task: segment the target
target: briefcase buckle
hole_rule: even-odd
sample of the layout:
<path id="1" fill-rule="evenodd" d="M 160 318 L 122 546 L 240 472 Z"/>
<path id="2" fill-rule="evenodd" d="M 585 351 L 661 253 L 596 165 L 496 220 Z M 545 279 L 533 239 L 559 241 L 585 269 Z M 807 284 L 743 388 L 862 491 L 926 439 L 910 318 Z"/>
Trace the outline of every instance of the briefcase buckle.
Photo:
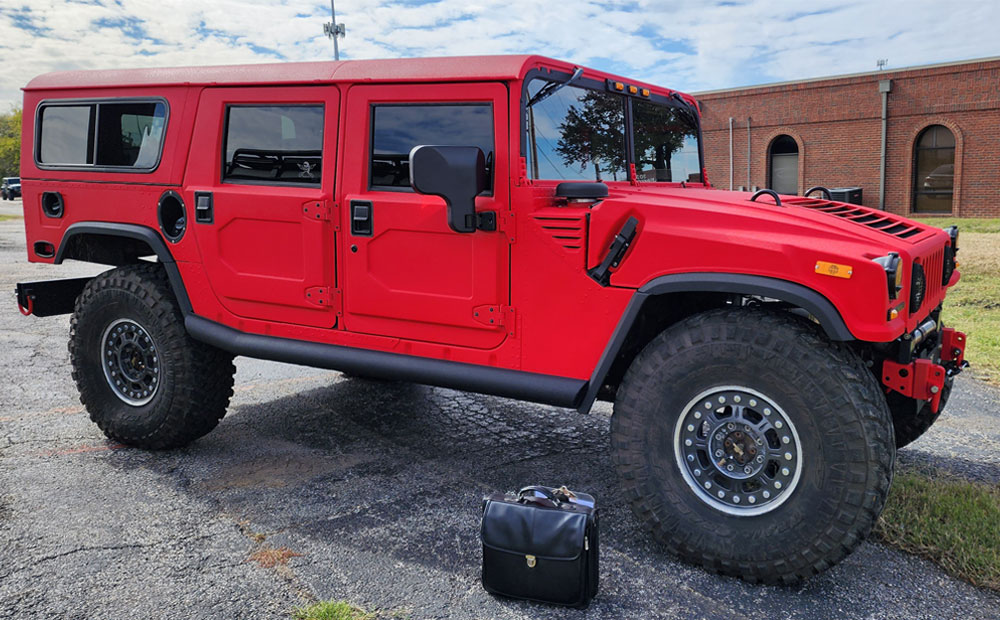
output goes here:
<path id="1" fill-rule="evenodd" d="M 537 562 L 536 557 L 533 555 L 528 554 L 530 555 L 525 555 L 527 565 L 529 568 L 533 568 L 536 566 Z"/>

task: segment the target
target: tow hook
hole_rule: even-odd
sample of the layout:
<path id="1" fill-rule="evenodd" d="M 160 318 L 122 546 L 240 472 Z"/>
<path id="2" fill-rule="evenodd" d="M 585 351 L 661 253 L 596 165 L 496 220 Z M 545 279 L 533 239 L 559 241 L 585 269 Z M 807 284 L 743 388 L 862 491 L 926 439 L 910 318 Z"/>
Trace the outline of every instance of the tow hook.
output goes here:
<path id="1" fill-rule="evenodd" d="M 16 303 L 21 314 L 25 316 L 29 316 L 33 314 L 34 308 L 34 295 L 26 295 L 26 304 L 23 305 L 19 295 Z"/>
<path id="2" fill-rule="evenodd" d="M 967 339 L 967 335 L 952 328 L 942 328 L 940 360 L 947 366 L 949 362 L 959 369 L 955 374 L 969 365 L 964 358 L 965 347 Z"/>
<path id="3" fill-rule="evenodd" d="M 887 359 L 883 362 L 882 381 L 885 386 L 906 396 L 918 400 L 929 400 L 932 412 L 937 413 L 940 407 L 941 394 L 947 378 L 953 377 L 969 366 L 964 356 L 967 339 L 966 334 L 947 327 L 941 329 L 941 339 L 940 364 L 936 364 L 928 359 L 917 359 L 907 364 L 898 363 Z"/>
<path id="4" fill-rule="evenodd" d="M 918 359 L 908 364 L 901 364 L 887 359 L 883 362 L 882 375 L 882 381 L 887 387 L 915 400 L 929 400 L 932 413 L 938 412 L 940 406 L 941 392 L 944 387 L 947 374 L 946 368 L 927 359 Z"/>

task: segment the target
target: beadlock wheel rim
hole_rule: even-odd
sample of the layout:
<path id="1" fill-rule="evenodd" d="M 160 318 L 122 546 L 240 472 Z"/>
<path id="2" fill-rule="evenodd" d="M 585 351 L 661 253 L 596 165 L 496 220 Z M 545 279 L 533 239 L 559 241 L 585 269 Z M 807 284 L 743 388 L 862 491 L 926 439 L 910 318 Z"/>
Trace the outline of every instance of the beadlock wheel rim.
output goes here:
<path id="1" fill-rule="evenodd" d="M 773 400 L 761 393 L 743 386 L 724 386 L 709 389 L 696 396 L 685 406 L 674 427 L 674 449 L 677 465 L 685 481 L 699 499 L 719 511 L 736 516 L 753 516 L 773 511 L 792 495 L 800 479 L 802 467 L 801 443 L 794 425 L 785 413 Z"/>
<path id="2" fill-rule="evenodd" d="M 143 327 L 131 319 L 118 319 L 110 324 L 105 330 L 101 338 L 102 348 L 102 366 L 104 375 L 111 390 L 121 401 L 133 406 L 141 406 L 147 404 L 155 397 L 160 381 L 160 369 L 159 358 L 153 339 Z"/>

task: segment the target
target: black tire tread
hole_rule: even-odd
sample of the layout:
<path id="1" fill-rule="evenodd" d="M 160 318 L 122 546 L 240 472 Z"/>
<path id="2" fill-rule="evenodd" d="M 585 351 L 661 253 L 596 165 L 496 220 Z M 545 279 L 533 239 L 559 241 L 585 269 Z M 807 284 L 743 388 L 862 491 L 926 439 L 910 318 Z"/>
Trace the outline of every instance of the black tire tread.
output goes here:
<path id="1" fill-rule="evenodd" d="M 688 318 L 667 329 L 650 343 L 633 362 L 626 374 L 616 400 L 612 422 L 612 455 L 626 494 L 638 519 L 669 550 L 682 558 L 714 572 L 739 577 L 754 583 L 795 583 L 826 570 L 849 555 L 869 534 L 883 508 L 891 485 L 895 452 L 893 430 L 884 394 L 860 358 L 844 344 L 829 341 L 812 323 L 790 313 L 747 308 L 708 311 Z M 776 354 L 794 359 L 812 374 L 833 379 L 844 388 L 851 405 L 860 413 L 864 437 L 843 439 L 861 441 L 871 466 L 857 472 L 863 481 L 856 486 L 853 505 L 839 507 L 838 512 L 826 530 L 818 533 L 810 545 L 793 551 L 779 560 L 749 562 L 711 556 L 661 522 L 662 498 L 657 498 L 645 488 L 646 473 L 639 450 L 644 430 L 639 422 L 642 396 L 636 386 L 646 381 L 654 380 L 657 369 L 671 364 L 671 358 L 685 348 L 707 345 L 723 347 L 733 341 L 766 349 Z"/>
<path id="2" fill-rule="evenodd" d="M 69 353 L 73 369 L 72 375 L 79 388 L 80 398 L 91 418 L 108 437 L 121 443 L 148 449 L 167 449 L 183 446 L 213 430 L 224 416 L 233 393 L 235 368 L 231 354 L 192 339 L 186 332 L 183 317 L 172 291 L 165 270 L 158 263 L 139 263 L 116 268 L 99 275 L 89 281 L 77 299 L 70 323 Z M 157 338 L 157 347 L 173 353 L 180 362 L 174 366 L 176 382 L 167 414 L 155 429 L 145 434 L 132 434 L 115 427 L 101 408 L 96 406 L 95 389 L 106 389 L 87 380 L 81 368 L 84 359 L 79 331 L 80 320 L 88 320 L 88 313 L 95 310 L 95 296 L 109 288 L 127 292 L 153 313 L 157 325 L 152 327 L 165 336 Z"/>

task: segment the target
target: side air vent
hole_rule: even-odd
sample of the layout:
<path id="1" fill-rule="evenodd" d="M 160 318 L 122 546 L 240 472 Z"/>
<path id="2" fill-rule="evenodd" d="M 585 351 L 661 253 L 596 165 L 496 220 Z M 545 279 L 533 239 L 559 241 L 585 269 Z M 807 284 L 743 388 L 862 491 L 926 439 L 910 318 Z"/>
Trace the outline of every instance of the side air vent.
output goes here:
<path id="1" fill-rule="evenodd" d="M 536 224 L 551 238 L 554 243 L 570 254 L 580 254 L 584 252 L 586 247 L 587 223 L 587 209 L 557 208 L 546 208 L 535 212 L 532 216 Z"/>
<path id="2" fill-rule="evenodd" d="M 887 212 L 876 210 L 861 206 L 805 197 L 784 197 L 783 202 L 788 205 L 792 205 L 811 209 L 839 217 L 902 239 L 915 239 L 927 230 L 924 226 Z"/>

